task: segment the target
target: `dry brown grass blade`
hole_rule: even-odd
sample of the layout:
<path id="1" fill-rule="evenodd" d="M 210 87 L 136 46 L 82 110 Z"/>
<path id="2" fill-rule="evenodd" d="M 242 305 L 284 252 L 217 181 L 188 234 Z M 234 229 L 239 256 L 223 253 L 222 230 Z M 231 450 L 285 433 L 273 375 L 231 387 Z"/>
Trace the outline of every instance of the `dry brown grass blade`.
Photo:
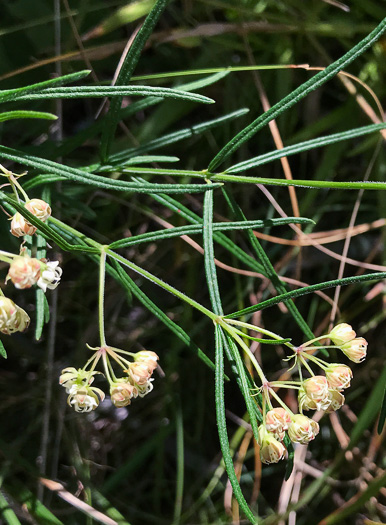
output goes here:
<path id="1" fill-rule="evenodd" d="M 118 525 L 118 523 L 104 514 L 98 511 L 69 492 L 64 488 L 62 484 L 52 480 L 44 478 L 39 478 L 39 482 L 45 487 L 58 495 L 62 499 L 80 511 L 91 517 L 93 519 L 105 525 Z"/>

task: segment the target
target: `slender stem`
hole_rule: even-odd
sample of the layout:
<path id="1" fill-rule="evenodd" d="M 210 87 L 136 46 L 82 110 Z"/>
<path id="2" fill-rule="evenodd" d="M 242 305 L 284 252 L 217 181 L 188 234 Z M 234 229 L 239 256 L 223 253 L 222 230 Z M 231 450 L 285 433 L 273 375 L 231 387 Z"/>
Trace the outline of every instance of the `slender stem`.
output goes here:
<path id="1" fill-rule="evenodd" d="M 281 399 L 276 393 L 273 389 L 270 388 L 269 391 L 272 397 L 274 397 L 281 406 L 292 416 L 294 416 L 294 414 L 289 408 Z"/>
<path id="2" fill-rule="evenodd" d="M 101 345 L 102 347 L 106 346 L 105 332 L 104 325 L 104 301 L 105 279 L 105 274 L 106 252 L 103 250 L 101 250 L 100 261 L 99 286 L 99 316 L 98 314 L 99 322 L 99 329 Z"/>
<path id="3" fill-rule="evenodd" d="M 325 369 L 329 366 L 329 363 L 328 363 L 313 355 L 309 355 L 305 353 L 302 357 L 304 358 L 302 359 L 306 358 L 314 362 L 321 368 L 324 370 Z"/>
<path id="4" fill-rule="evenodd" d="M 238 343 L 241 347 L 246 353 L 250 359 L 256 370 L 261 380 L 262 384 L 267 383 L 267 380 L 264 374 L 262 369 L 257 361 L 255 357 L 248 347 L 244 342 L 241 337 L 239 337 L 235 331 L 224 321 L 226 320 L 221 320 L 219 323 Z"/>
<path id="5" fill-rule="evenodd" d="M 305 360 L 301 355 L 299 358 L 304 367 L 308 370 L 312 377 L 313 376 L 315 375 L 312 370 L 309 366 Z"/>
<path id="6" fill-rule="evenodd" d="M 255 331 L 271 337 L 276 340 L 282 340 L 285 338 L 283 338 L 277 334 L 263 328 L 247 323 L 244 322 L 231 319 L 224 319 L 225 322 L 230 324 L 244 327 Z M 290 343 L 288 342 L 286 343 L 282 343 L 284 344 L 292 349 L 295 347 Z"/>
<path id="7" fill-rule="evenodd" d="M 219 317 L 214 313 L 189 297 L 172 286 L 166 283 L 157 277 L 116 253 L 107 247 L 105 250 L 107 255 L 118 261 L 123 265 L 133 270 L 147 279 L 161 287 L 192 306 L 206 315 L 214 321 L 218 321 Z"/>
<path id="8" fill-rule="evenodd" d="M 328 338 L 328 335 L 323 335 L 316 338 L 312 339 L 301 345 L 303 347 L 301 348 L 306 347 L 315 342 L 320 340 Z M 319 347 L 315 347 L 319 349 L 321 348 Z"/>
<path id="9" fill-rule="evenodd" d="M 106 376 L 110 384 L 114 382 L 110 374 L 108 363 L 109 361 L 107 356 L 106 353 L 103 353 L 103 363 L 105 371 Z"/>
<path id="10" fill-rule="evenodd" d="M 15 177 L 12 175 L 11 176 L 10 174 L 9 179 L 13 188 L 15 186 L 21 193 L 23 196 L 25 201 L 27 202 L 30 200 L 29 197 Z M 19 203 L 19 198 L 18 201 Z"/>

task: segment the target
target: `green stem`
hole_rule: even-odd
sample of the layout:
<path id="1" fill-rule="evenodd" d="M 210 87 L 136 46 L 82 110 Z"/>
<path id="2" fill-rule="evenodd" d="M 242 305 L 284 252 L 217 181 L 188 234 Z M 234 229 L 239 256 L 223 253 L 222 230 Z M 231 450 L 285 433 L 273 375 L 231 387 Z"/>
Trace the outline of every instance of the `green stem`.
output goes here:
<path id="1" fill-rule="evenodd" d="M 137 273 L 171 293 L 177 297 L 203 313 L 207 316 L 214 321 L 218 321 L 219 317 L 211 311 L 189 297 L 172 286 L 166 283 L 157 277 L 121 256 L 108 248 L 106 248 L 105 251 L 107 255 L 114 259 L 118 261 L 123 265 L 131 269 Z"/>
<path id="2" fill-rule="evenodd" d="M 292 416 L 294 416 L 294 414 L 289 408 L 281 399 L 271 387 L 269 390 L 271 396 L 275 398 L 278 403 Z"/>
<path id="3" fill-rule="evenodd" d="M 263 328 L 247 323 L 244 322 L 231 319 L 224 319 L 225 322 L 230 324 L 244 327 L 254 331 L 259 332 L 272 338 L 276 340 L 282 340 L 285 338 L 283 338 L 277 334 Z M 289 348 L 294 349 L 294 347 L 291 343 L 287 342 L 288 343 L 282 343 L 284 344 L 289 347 Z"/>
<path id="4" fill-rule="evenodd" d="M 264 374 L 262 369 L 257 361 L 255 357 L 248 347 L 244 342 L 241 337 L 239 337 L 235 331 L 224 321 L 220 319 L 219 325 L 223 327 L 241 347 L 246 353 L 250 359 L 256 370 L 258 374 L 263 385 L 267 383 L 267 379 Z"/>
<path id="5" fill-rule="evenodd" d="M 104 326 L 104 302 L 105 280 L 106 251 L 101 250 L 100 261 L 99 284 L 99 313 L 98 317 L 99 321 L 99 331 L 100 335 L 101 347 L 106 346 L 105 331 Z"/>
<path id="6" fill-rule="evenodd" d="M 304 358 L 300 355 L 299 358 L 304 367 L 306 368 L 312 377 L 315 375 L 312 370 L 307 363 Z"/>

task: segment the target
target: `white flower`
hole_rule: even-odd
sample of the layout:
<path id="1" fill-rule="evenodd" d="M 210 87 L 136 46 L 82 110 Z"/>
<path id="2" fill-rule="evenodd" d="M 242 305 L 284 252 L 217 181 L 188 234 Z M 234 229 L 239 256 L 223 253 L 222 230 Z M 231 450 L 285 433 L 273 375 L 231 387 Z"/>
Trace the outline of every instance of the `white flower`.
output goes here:
<path id="1" fill-rule="evenodd" d="M 153 387 L 152 381 L 153 383 L 154 379 L 148 379 L 146 383 L 142 384 L 137 384 L 135 385 L 138 391 L 138 393 L 139 397 L 143 397 L 152 391 L 154 386 Z"/>
<path id="2" fill-rule="evenodd" d="M 62 269 L 58 266 L 59 262 L 57 261 L 51 261 L 53 262 L 48 262 L 42 267 L 41 276 L 37 282 L 37 284 L 45 293 L 48 287 L 50 289 L 55 289 L 59 285 L 62 273 Z"/>
<path id="3" fill-rule="evenodd" d="M 15 332 L 19 331 L 21 332 L 28 328 L 30 321 L 30 319 L 27 313 L 10 299 L 0 295 L 0 332 L 4 334 L 9 335 Z"/>
<path id="4" fill-rule="evenodd" d="M 105 396 L 104 392 L 100 389 L 95 387 L 86 386 L 82 386 L 74 384 L 69 388 L 69 395 L 67 401 L 68 404 L 74 408 L 76 412 L 89 412 L 95 409 L 99 404 L 99 400 L 98 395 L 103 402 Z"/>

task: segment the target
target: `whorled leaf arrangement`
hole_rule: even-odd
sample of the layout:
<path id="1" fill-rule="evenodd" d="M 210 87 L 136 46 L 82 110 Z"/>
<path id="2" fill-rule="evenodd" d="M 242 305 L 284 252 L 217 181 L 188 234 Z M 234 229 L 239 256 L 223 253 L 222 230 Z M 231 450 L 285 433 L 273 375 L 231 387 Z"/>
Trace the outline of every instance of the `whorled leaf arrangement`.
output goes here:
<path id="1" fill-rule="evenodd" d="M 21 290 L 37 285 L 36 338 L 40 337 L 49 314 L 44 292 L 58 286 L 63 274 L 58 262 L 46 260 L 47 240 L 65 251 L 79 252 L 99 266 L 99 346 L 90 348 L 93 353 L 82 368 L 67 366 L 60 375 L 60 383 L 68 392 L 68 404 L 78 412 L 91 412 L 105 397 L 104 391 L 92 385 L 100 362 L 108 384 L 112 403 L 117 407 L 127 406 L 134 398 L 146 396 L 153 388 L 153 374 L 159 358 L 153 351 L 145 350 L 133 353 L 108 345 L 105 335 L 104 302 L 106 273 L 115 279 L 125 291 L 132 294 L 210 367 L 215 371 L 216 415 L 221 448 L 233 492 L 246 516 L 253 524 L 256 520 L 244 497 L 234 469 L 227 433 L 224 396 L 224 353 L 228 359 L 244 399 L 253 433 L 260 447 L 260 455 L 262 463 L 274 463 L 294 453 L 291 443 L 308 444 L 319 432 L 318 422 L 302 413 L 311 410 L 335 411 L 344 404 L 343 390 L 350 386 L 352 371 L 346 364 L 328 362 L 317 354 L 328 355 L 328 349 L 339 349 L 351 361 L 358 364 L 366 357 L 367 341 L 357 335 L 349 324 L 341 323 L 328 333 L 316 338 L 291 299 L 331 287 L 384 279 L 386 273 L 375 273 L 333 280 L 291 291 L 287 290 L 252 230 L 289 224 L 311 224 L 311 219 L 296 217 L 248 221 L 230 191 L 231 183 L 265 184 L 325 188 L 386 190 L 386 184 L 381 182 L 335 182 L 312 180 L 291 181 L 239 174 L 248 170 L 286 156 L 376 132 L 386 128 L 386 124 L 375 124 L 319 138 L 267 153 L 236 164 L 219 173 L 214 171 L 260 129 L 340 71 L 364 52 L 386 30 L 386 20 L 348 53 L 298 88 L 245 128 L 222 148 L 206 169 L 200 171 L 146 167 L 154 162 L 178 162 L 177 158 L 149 153 L 242 116 L 249 110 L 245 109 L 166 135 L 137 147 L 110 154 L 117 124 L 122 117 L 172 98 L 207 104 L 215 101 L 190 91 L 202 88 L 223 78 L 227 73 L 213 75 L 175 89 L 128 85 L 144 45 L 168 1 L 158 0 L 137 35 L 120 71 L 116 85 L 112 87 L 98 86 L 63 87 L 63 85 L 84 79 L 89 72 L 83 71 L 23 88 L 0 92 L 0 103 L 16 103 L 55 98 L 112 97 L 109 111 L 93 127 L 88 136 L 102 132 L 100 164 L 76 168 L 0 145 L 0 158 L 33 169 L 23 186 L 19 178 L 10 168 L 1 167 L 5 182 L 0 193 L 0 203 L 11 215 L 10 234 L 24 240 L 18 253 L 0 252 L 0 260 L 9 265 L 6 280 Z M 115 240 L 110 245 L 103 245 L 55 217 L 49 202 L 49 185 L 59 180 L 128 194 L 145 193 L 183 219 L 189 224 Z M 205 272 L 211 303 L 210 309 L 115 251 L 138 244 L 161 241 L 183 235 L 201 235 L 203 239 Z M 216 242 L 253 270 L 262 273 L 271 283 L 279 295 L 225 316 L 216 271 L 214 248 Z M 184 330 L 167 316 L 141 289 L 128 274 L 128 268 L 174 296 L 213 321 L 216 351 L 214 364 Z M 303 332 L 307 341 L 295 346 L 289 338 L 239 319 L 280 302 L 285 303 L 291 316 Z M 271 382 L 247 344 L 251 340 L 267 345 L 278 344 L 289 350 L 288 360 L 294 361 L 288 372 L 297 371 L 297 378 Z M 26 312 L 3 294 L 0 298 L 0 331 L 6 335 L 27 329 L 30 319 Z M 171 194 L 204 193 L 204 209 L 202 218 L 171 196 Z M 214 199 L 220 187 L 228 204 L 232 221 L 213 222 Z M 18 118 L 56 119 L 51 113 L 17 110 L 0 113 L 0 122 Z M 198 178 L 199 184 L 160 183 L 139 178 L 147 175 Z M 245 230 L 256 259 L 249 255 L 227 236 L 227 232 Z M 277 388 L 298 390 L 298 413 L 294 413 L 277 393 Z M 82 133 L 59 146 L 58 155 L 76 147 L 83 141 Z M 121 110 L 122 96 L 147 97 Z M 28 190 L 43 186 L 42 199 L 28 198 Z M 253 364 L 253 377 L 247 370 L 242 354 Z M 122 174 L 130 175 L 130 181 L 120 180 Z M 383 408 L 380 426 L 386 416 Z M 0 351 L 6 357 L 2 344 Z"/>

